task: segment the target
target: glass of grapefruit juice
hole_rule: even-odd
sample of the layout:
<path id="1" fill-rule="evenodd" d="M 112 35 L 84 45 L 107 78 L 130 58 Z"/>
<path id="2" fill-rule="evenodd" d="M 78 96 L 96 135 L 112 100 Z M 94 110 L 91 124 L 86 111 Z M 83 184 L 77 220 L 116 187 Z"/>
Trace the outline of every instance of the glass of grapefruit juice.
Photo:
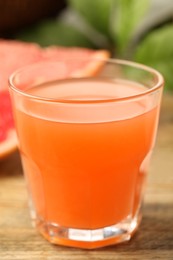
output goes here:
<path id="1" fill-rule="evenodd" d="M 38 229 L 44 237 L 52 243 L 83 248 L 96 248 L 129 240 L 139 225 L 141 218 L 141 208 L 149 160 L 154 146 L 158 123 L 161 98 L 164 81 L 160 73 L 151 68 L 128 61 L 105 59 L 90 59 L 82 61 L 84 69 L 77 69 L 72 73 L 68 71 L 72 61 L 60 62 L 44 62 L 31 65 L 15 72 L 9 79 L 14 115 L 19 142 L 19 147 L 28 189 L 32 220 Z M 81 60 L 75 62 L 81 64 Z"/>

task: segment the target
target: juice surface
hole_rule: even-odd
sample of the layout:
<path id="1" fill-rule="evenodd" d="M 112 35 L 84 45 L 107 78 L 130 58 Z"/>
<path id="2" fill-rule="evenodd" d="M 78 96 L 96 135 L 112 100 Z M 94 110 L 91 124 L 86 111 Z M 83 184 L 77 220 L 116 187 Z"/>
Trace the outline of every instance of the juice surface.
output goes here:
<path id="1" fill-rule="evenodd" d="M 20 149 L 25 173 L 36 211 L 38 216 L 48 222 L 55 223 L 65 227 L 85 229 L 95 229 L 115 224 L 130 216 L 134 216 L 140 204 L 142 188 L 144 183 L 149 156 L 153 146 L 157 122 L 158 106 L 146 109 L 148 103 L 136 100 L 114 107 L 113 103 L 103 105 L 75 104 L 66 103 L 62 105 L 58 102 L 54 102 L 54 107 L 42 103 L 32 104 L 32 101 L 21 104 L 15 112 L 17 123 L 17 130 L 20 141 Z M 56 82 L 27 89 L 28 94 L 69 101 L 86 101 L 114 99 L 142 93 L 146 88 L 128 82 L 96 80 L 79 80 Z"/>

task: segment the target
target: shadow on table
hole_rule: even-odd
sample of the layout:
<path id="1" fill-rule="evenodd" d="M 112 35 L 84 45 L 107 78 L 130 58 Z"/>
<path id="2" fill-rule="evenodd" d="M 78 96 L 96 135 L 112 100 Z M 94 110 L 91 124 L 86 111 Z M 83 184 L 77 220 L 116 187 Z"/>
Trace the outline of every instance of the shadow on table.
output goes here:
<path id="1" fill-rule="evenodd" d="M 17 176 L 22 174 L 22 169 L 21 162 L 20 158 L 19 153 L 17 150 L 10 155 L 4 158 L 1 158 L 0 161 L 0 178 L 1 178 L 5 177 L 10 176 L 8 177 L 16 175 Z"/>

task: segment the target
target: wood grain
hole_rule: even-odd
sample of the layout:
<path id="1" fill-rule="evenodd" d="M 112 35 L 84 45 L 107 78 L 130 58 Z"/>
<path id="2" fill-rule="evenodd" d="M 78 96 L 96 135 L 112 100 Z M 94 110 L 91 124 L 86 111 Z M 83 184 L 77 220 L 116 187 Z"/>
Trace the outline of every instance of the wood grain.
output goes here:
<path id="1" fill-rule="evenodd" d="M 173 260 L 173 168 L 173 96 L 164 96 L 161 113 L 161 117 L 155 150 L 153 154 L 148 181 L 143 212 L 144 214 L 140 228 L 131 241 L 118 245 L 90 251 L 52 245 L 39 235 L 35 229 L 31 225 L 28 209 L 27 200 L 27 195 L 19 156 L 18 152 L 16 152 L 4 160 L 0 162 L 0 260 L 84 260 L 88 259 L 95 260 L 136 260 L 138 259 L 143 260 L 154 259 Z"/>

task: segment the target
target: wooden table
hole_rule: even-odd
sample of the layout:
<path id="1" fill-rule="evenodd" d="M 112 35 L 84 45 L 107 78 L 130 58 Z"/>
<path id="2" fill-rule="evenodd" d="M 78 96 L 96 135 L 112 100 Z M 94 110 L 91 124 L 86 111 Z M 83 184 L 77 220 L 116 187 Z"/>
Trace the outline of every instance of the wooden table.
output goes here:
<path id="1" fill-rule="evenodd" d="M 30 221 L 27 204 L 27 197 L 19 155 L 17 152 L 0 162 L 0 259 L 4 260 L 84 260 L 88 259 L 95 260 L 110 260 L 115 259 L 119 260 L 154 259 L 173 260 L 173 97 L 169 96 L 164 96 L 162 107 L 158 136 L 155 150 L 152 158 L 144 207 L 144 216 L 139 230 L 130 242 L 114 246 L 90 251 L 52 245 L 39 235 L 32 227 Z"/>

